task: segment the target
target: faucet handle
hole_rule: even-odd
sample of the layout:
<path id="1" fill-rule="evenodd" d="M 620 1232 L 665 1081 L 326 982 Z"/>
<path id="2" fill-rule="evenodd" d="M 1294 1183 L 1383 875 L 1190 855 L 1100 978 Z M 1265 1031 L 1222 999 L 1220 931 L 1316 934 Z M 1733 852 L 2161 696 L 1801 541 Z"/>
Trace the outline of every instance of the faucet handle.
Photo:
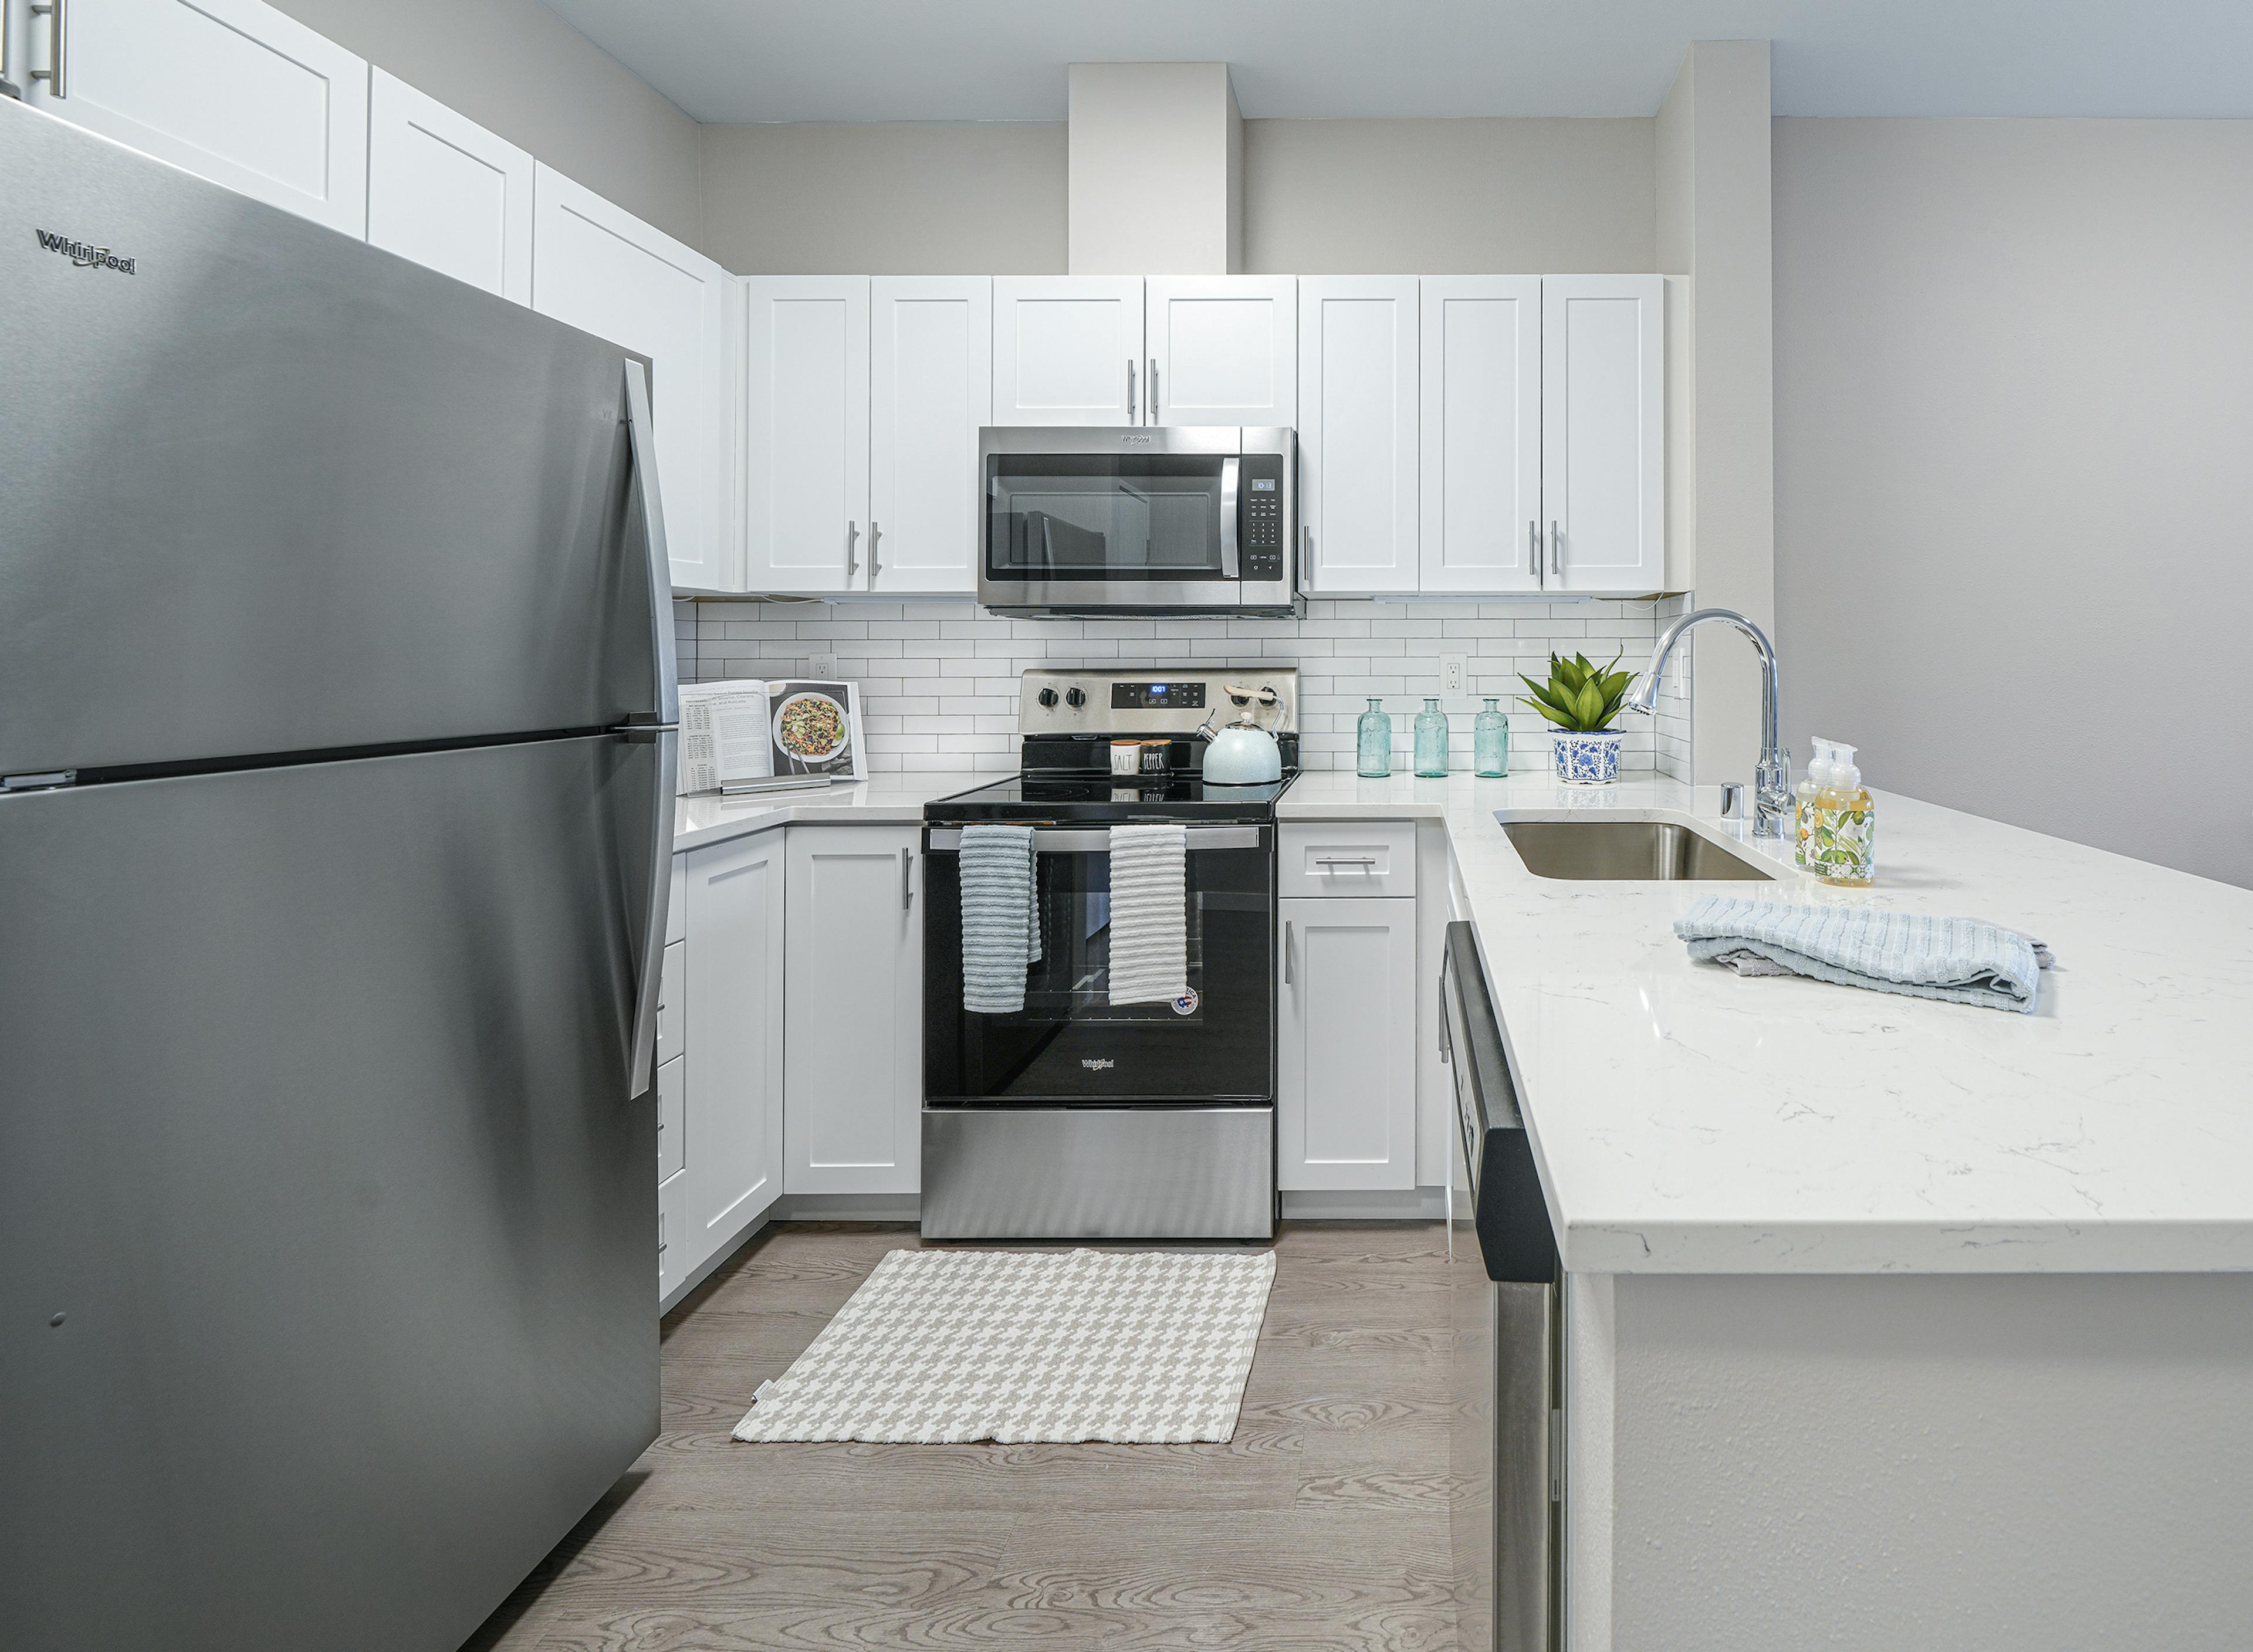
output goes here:
<path id="1" fill-rule="evenodd" d="M 1729 781 L 1721 784 L 1721 818 L 1726 820 L 1740 821 L 1747 818 L 1746 801 L 1747 786 L 1743 782 Z"/>

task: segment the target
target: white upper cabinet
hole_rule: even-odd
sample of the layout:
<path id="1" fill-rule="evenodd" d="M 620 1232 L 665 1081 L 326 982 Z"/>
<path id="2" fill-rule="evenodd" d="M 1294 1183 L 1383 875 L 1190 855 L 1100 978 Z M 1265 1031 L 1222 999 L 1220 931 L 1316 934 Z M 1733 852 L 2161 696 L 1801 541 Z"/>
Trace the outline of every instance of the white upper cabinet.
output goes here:
<path id="1" fill-rule="evenodd" d="M 368 65 L 261 0 L 69 0 L 30 21 L 31 62 L 15 76 L 38 108 L 222 185 L 360 239 L 366 229 Z M 54 24 L 61 27 L 61 76 L 55 75 Z"/>
<path id="2" fill-rule="evenodd" d="M 913 1194 L 919 1189 L 923 1007 L 920 831 L 917 826 L 799 826 L 787 832 L 787 975 L 790 1016 L 785 1049 L 785 1193 Z"/>
<path id="3" fill-rule="evenodd" d="M 708 591 L 742 589 L 728 494 L 736 433 L 728 359 L 728 308 L 736 285 L 717 264 L 542 164 L 535 171 L 533 303 L 538 310 L 649 358 L 662 509 L 675 587 Z"/>
<path id="4" fill-rule="evenodd" d="M 372 71 L 369 100 L 367 238 L 372 243 L 523 305 L 532 303 L 534 164 L 529 155 L 379 68 Z"/>
<path id="5" fill-rule="evenodd" d="M 1540 589 L 1535 537 L 1540 531 L 1542 436 L 1542 280 L 1537 276 L 1426 276 L 1421 282 L 1421 480 L 1419 589 L 1435 593 L 1522 593 Z"/>
<path id="6" fill-rule="evenodd" d="M 744 282 L 744 567 L 748 589 L 817 593 L 867 589 L 869 505 L 869 277 L 788 276 L 752 278 Z"/>
<path id="7" fill-rule="evenodd" d="M 1151 424 L 1290 427 L 1298 422 L 1298 279 L 1292 276 L 1152 276 L 1146 282 L 1147 353 L 1144 422 Z"/>
<path id="8" fill-rule="evenodd" d="M 1315 595 L 1413 591 L 1419 580 L 1419 282 L 1414 276 L 1323 276 L 1299 280 L 1299 408 L 1301 587 Z"/>
<path id="9" fill-rule="evenodd" d="M 1146 423 L 1143 282 L 1136 277 L 996 277 L 994 282 L 992 422 L 999 425 L 1072 425 L 1119 426 Z"/>
<path id="10" fill-rule="evenodd" d="M 1543 284 L 1542 504 L 1547 589 L 1577 594 L 1647 595 L 1664 587 L 1663 278 L 1657 275 L 1547 276 Z"/>
<path id="11" fill-rule="evenodd" d="M 968 592 L 975 590 L 980 498 L 978 457 L 979 429 L 991 421 L 993 282 L 987 277 L 879 277 L 873 281 L 869 312 L 869 526 L 867 589 L 886 592 Z"/>

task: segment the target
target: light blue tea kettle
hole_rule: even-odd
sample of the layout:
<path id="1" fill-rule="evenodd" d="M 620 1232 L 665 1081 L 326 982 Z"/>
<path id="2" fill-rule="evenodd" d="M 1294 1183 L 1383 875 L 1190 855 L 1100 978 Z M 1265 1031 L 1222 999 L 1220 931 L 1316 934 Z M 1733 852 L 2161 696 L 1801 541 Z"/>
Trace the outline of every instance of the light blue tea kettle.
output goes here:
<path id="1" fill-rule="evenodd" d="M 1224 685 L 1224 689 L 1243 710 L 1237 721 L 1216 730 L 1209 720 L 1196 733 L 1209 743 L 1201 767 L 1202 778 L 1209 784 L 1269 784 L 1280 779 L 1281 761 L 1280 747 L 1273 735 L 1256 721 L 1253 703 L 1273 707 L 1278 698 L 1272 687 L 1255 690 L 1234 685 Z"/>

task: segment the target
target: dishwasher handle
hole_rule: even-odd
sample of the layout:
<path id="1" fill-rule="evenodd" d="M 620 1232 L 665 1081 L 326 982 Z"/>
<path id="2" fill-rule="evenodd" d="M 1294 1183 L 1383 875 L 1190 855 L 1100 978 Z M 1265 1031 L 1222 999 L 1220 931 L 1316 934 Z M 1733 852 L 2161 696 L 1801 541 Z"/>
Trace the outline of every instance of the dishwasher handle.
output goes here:
<path id="1" fill-rule="evenodd" d="M 1470 1179 L 1477 1230 L 1489 1277 L 1497 1282 L 1552 1283 L 1560 1277 L 1560 1259 L 1529 1133 L 1524 1123 L 1517 1079 L 1486 986 L 1475 929 L 1466 922 L 1447 926 L 1441 981 L 1445 1046 Z"/>

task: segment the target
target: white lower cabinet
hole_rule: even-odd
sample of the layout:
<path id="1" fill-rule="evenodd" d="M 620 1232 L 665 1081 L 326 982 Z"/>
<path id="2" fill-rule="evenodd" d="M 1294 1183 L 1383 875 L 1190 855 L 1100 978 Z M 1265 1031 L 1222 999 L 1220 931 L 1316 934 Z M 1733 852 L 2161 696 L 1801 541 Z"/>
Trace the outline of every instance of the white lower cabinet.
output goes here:
<path id="1" fill-rule="evenodd" d="M 815 826 L 788 828 L 787 1033 L 784 1069 L 784 1192 L 796 1194 L 914 1194 L 919 1188 L 922 995 L 919 831 L 915 826 Z"/>
<path id="2" fill-rule="evenodd" d="M 684 1252 L 675 1277 L 684 1279 L 761 1216 L 781 1192 L 785 939 L 785 833 L 775 829 L 686 854 L 685 1098 L 680 1172 Z"/>
<path id="3" fill-rule="evenodd" d="M 1416 1185 L 1415 898 L 1287 898 L 1279 903 L 1283 939 L 1279 1038 L 1279 1186 L 1284 1190 L 1409 1190 Z"/>

